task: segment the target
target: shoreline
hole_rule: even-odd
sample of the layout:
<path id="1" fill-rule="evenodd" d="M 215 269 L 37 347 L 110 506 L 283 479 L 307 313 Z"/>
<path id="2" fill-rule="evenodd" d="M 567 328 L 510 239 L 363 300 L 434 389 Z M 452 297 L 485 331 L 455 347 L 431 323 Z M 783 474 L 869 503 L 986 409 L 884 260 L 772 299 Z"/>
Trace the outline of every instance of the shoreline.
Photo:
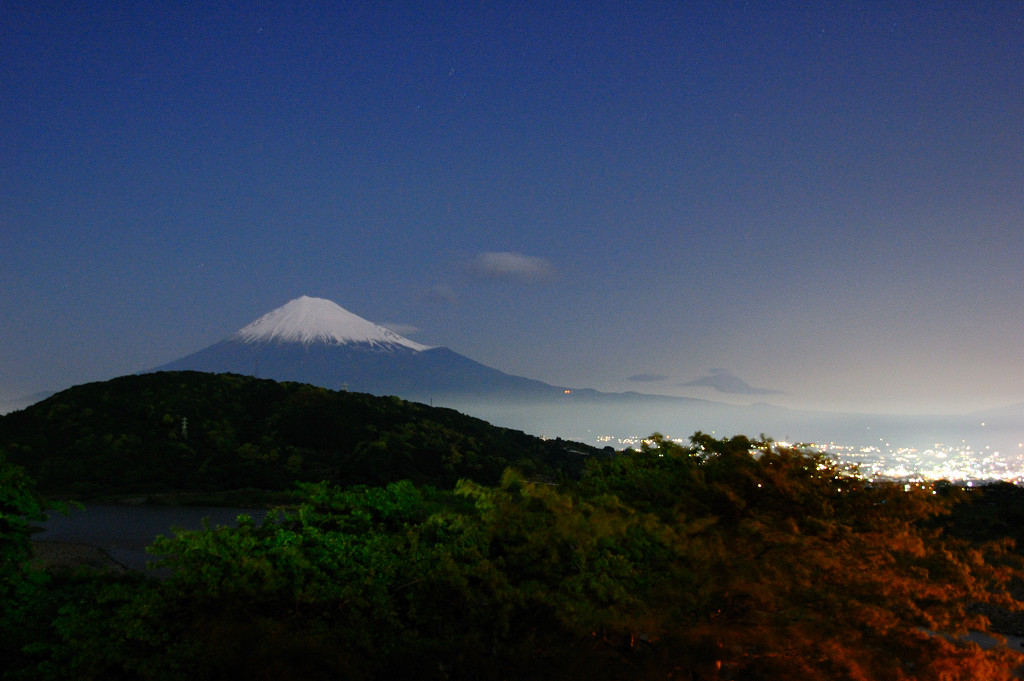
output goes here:
<path id="1" fill-rule="evenodd" d="M 135 570 L 116 561 L 109 553 L 99 546 L 75 541 L 66 542 L 58 541 L 32 540 L 32 564 L 45 570 L 63 571 L 83 568 L 103 573 L 124 574 Z"/>

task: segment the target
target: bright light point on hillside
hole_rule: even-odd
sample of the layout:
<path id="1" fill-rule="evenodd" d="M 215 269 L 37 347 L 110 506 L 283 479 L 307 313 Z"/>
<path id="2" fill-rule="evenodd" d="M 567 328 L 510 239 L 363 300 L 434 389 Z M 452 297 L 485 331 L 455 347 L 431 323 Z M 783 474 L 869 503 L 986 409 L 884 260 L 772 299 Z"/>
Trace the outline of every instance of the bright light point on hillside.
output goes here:
<path id="1" fill-rule="evenodd" d="M 571 394 L 571 390 L 567 389 L 563 391 L 565 392 L 563 393 L 567 394 Z"/>

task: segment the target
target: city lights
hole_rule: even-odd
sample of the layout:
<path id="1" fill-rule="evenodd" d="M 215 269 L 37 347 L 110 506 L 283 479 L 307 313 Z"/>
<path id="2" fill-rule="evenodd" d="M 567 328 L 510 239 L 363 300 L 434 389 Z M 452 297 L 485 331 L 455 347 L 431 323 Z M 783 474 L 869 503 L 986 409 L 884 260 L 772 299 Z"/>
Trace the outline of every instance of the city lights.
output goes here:
<path id="1" fill-rule="evenodd" d="M 964 442 L 954 445 L 937 443 L 925 449 L 895 446 L 883 441 L 879 445 L 853 446 L 836 442 L 793 445 L 787 442 L 775 442 L 778 447 L 799 446 L 806 450 L 825 454 L 841 465 L 855 467 L 860 476 L 870 479 L 904 480 L 914 482 L 944 480 L 971 485 L 975 482 L 1004 481 L 1024 485 L 1024 442 L 1013 452 L 1001 452 L 988 445 L 974 447 Z M 597 438 L 598 443 L 621 450 L 631 448 L 636 449 L 651 442 L 647 437 L 603 435 Z M 683 438 L 670 438 L 674 443 L 685 444 L 687 440 Z"/>

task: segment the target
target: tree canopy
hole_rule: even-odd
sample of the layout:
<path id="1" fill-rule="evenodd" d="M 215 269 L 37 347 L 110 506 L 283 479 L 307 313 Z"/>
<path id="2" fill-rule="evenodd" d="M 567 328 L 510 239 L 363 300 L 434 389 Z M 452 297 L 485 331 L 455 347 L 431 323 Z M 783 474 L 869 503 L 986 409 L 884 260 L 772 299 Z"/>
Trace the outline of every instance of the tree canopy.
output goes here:
<path id="1" fill-rule="evenodd" d="M 239 527 L 183 532 L 158 541 L 152 549 L 172 571 L 168 579 L 93 584 L 89 597 L 66 604 L 53 622 L 54 641 L 46 664 L 33 669 L 40 678 L 221 679 L 351 678 L 496 679 L 992 679 L 1009 678 L 1022 656 L 1005 648 L 984 650 L 961 637 L 989 627 L 980 607 L 1018 609 L 1008 587 L 1021 570 L 1006 543 L 971 544 L 947 534 L 939 521 L 956 499 L 933 486 L 868 483 L 818 454 L 742 437 L 720 440 L 697 433 L 687 447 L 656 437 L 640 450 L 589 462 L 580 480 L 543 481 L 508 468 L 495 485 L 465 480 L 448 490 L 402 482 L 344 488 L 325 482 L 300 486 L 299 503 L 258 524 L 244 518 Z"/>
<path id="2" fill-rule="evenodd" d="M 40 491 L 55 498 L 86 498 L 183 492 L 221 492 L 246 488 L 281 491 L 291 489 L 295 482 L 329 481 L 344 486 L 359 484 L 381 485 L 402 479 L 447 488 L 464 477 L 493 485 L 509 465 L 535 475 L 579 475 L 584 455 L 598 452 L 585 444 L 541 439 L 458 413 L 390 397 L 328 390 L 310 385 L 262 380 L 247 376 L 193 372 L 159 372 L 76 386 L 23 410 L 0 417 L 0 446 L 38 481 Z"/>

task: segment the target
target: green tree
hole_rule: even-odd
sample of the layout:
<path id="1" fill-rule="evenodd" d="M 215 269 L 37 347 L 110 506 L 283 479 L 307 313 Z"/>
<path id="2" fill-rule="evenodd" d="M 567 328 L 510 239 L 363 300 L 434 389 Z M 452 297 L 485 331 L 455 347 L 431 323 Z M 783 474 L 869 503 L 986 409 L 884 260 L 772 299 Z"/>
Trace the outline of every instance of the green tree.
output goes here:
<path id="1" fill-rule="evenodd" d="M 43 504 L 32 482 L 23 469 L 8 462 L 0 450 L 0 659 L 12 668 L 18 667 L 23 656 L 22 648 L 30 643 L 34 609 L 46 580 L 43 574 L 30 568 L 29 563 L 32 553 L 30 538 L 30 522 L 44 519 Z"/>
<path id="2" fill-rule="evenodd" d="M 29 521 L 44 519 L 43 502 L 35 490 L 34 484 L 22 468 L 8 462 L 4 453 L 0 450 L 0 575 L 11 578 L 23 571 L 24 564 L 31 553 L 29 537 Z"/>
<path id="3" fill-rule="evenodd" d="M 344 490 L 326 484 L 304 485 L 301 504 L 259 524 L 243 517 L 237 528 L 208 528 L 157 541 L 153 549 L 174 572 L 167 581 L 146 583 L 128 592 L 118 584 L 84 607 L 68 608 L 58 625 L 65 644 L 57 653 L 69 678 L 213 679 L 243 677 L 249 679 L 314 678 L 449 678 L 455 669 L 480 666 L 479 656 L 487 657 L 502 620 L 490 606 L 494 576 L 453 507 L 466 506 L 452 495 L 402 482 L 383 488 L 358 487 Z"/>

